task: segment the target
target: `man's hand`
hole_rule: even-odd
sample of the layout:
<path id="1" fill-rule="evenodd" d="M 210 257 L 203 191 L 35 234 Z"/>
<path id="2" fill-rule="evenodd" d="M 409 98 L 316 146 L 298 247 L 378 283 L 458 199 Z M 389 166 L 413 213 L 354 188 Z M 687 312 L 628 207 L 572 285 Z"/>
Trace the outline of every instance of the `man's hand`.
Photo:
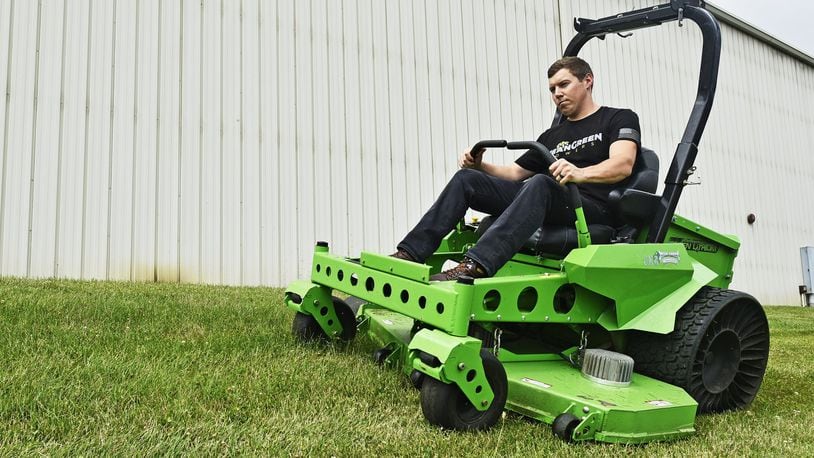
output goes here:
<path id="1" fill-rule="evenodd" d="M 586 178 L 584 170 L 575 166 L 566 160 L 564 159 L 558 159 L 548 168 L 552 175 L 562 186 L 570 182 L 577 183 L 581 183 L 586 181 Z"/>
<path id="2" fill-rule="evenodd" d="M 460 168 L 464 168 L 481 169 L 482 160 L 485 149 L 483 149 L 477 152 L 473 152 L 471 147 L 463 152 L 459 158 L 458 164 Z"/>

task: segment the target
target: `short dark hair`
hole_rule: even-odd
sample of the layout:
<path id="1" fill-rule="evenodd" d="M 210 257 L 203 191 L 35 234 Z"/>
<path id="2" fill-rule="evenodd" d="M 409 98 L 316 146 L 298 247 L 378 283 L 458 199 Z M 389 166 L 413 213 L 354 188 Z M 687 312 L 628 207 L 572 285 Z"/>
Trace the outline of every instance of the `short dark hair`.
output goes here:
<path id="1" fill-rule="evenodd" d="M 564 57 L 554 62 L 549 68 L 547 74 L 549 78 L 553 77 L 556 73 L 562 69 L 566 69 L 569 71 L 581 81 L 589 74 L 593 75 L 593 72 L 589 64 L 581 58 L 573 56 Z"/>

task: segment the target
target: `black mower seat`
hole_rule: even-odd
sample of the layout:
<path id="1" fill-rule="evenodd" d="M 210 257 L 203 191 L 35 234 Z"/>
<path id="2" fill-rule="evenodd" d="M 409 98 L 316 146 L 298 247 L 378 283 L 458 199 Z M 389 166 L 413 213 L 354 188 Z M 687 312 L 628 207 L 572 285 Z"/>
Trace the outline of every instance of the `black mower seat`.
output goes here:
<path id="1" fill-rule="evenodd" d="M 612 242 L 618 234 L 624 233 L 624 237 L 631 241 L 642 227 L 648 224 L 654 215 L 660 196 L 655 195 L 658 183 L 659 159 L 653 150 L 642 147 L 630 178 L 626 184 L 612 190 L 609 195 L 609 205 L 615 220 L 616 227 L 598 224 L 589 224 L 588 228 L 593 244 L 607 244 Z M 546 255 L 563 256 L 578 246 L 577 232 L 574 226 L 544 225 L 535 232 L 521 247 L 521 252 L 536 255 Z M 480 223 L 476 232 L 480 235 L 484 233 L 494 221 L 493 216 L 487 216 Z"/>

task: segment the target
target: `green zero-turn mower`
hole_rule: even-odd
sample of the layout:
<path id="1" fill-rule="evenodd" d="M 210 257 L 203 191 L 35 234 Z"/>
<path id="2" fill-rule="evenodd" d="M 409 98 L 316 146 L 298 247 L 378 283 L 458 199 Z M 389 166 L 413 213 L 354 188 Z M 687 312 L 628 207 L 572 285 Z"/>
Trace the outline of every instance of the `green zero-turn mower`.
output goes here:
<path id="1" fill-rule="evenodd" d="M 574 227 L 543 226 L 493 278 L 438 282 L 428 280 L 448 260 L 459 260 L 490 223 L 487 217 L 479 225 L 459 223 L 425 265 L 367 252 L 354 259 L 332 255 L 325 241 L 316 244 L 310 280 L 294 281 L 285 292 L 285 305 L 296 311 L 292 333 L 301 340 L 350 340 L 363 331 L 382 346 L 373 354 L 376 362 L 400 369 L 420 391 L 421 408 L 429 424 L 460 430 L 486 429 L 495 424 L 505 409 L 549 423 L 561 439 L 632 443 L 673 439 L 693 434 L 695 414 L 742 408 L 753 400 L 762 382 L 769 353 L 769 328 L 762 306 L 749 294 L 728 289 L 740 241 L 673 214 L 682 191 L 694 169 L 693 164 L 714 96 L 720 52 L 720 26 L 699 0 L 674 0 L 670 3 L 595 20 L 575 19 L 576 34 L 563 54 L 574 57 L 589 39 L 684 19 L 696 23 L 704 34 L 698 93 L 687 127 L 673 157 L 662 196 L 657 195 L 658 158 L 653 152 L 643 148 L 629 184 L 611 192 L 611 202 L 620 228 L 586 224 L 576 185 L 568 185 L 576 222 Z M 474 145 L 473 152 L 482 148 L 535 149 L 550 162 L 555 158 L 539 142 L 491 140 Z M 351 297 L 343 300 L 333 295 L 333 289 Z"/>

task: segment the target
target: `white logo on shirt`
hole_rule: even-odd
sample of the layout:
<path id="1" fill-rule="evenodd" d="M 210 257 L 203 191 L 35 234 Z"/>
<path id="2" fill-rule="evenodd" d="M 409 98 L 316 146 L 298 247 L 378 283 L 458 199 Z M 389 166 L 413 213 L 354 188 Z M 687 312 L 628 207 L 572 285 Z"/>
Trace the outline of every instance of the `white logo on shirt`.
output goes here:
<path id="1" fill-rule="evenodd" d="M 559 158 L 563 155 L 568 155 L 572 151 L 585 144 L 594 142 L 598 141 L 602 142 L 602 133 L 597 133 L 585 137 L 581 139 L 570 142 L 564 141 L 558 144 L 555 150 L 551 151 L 553 155 Z"/>

